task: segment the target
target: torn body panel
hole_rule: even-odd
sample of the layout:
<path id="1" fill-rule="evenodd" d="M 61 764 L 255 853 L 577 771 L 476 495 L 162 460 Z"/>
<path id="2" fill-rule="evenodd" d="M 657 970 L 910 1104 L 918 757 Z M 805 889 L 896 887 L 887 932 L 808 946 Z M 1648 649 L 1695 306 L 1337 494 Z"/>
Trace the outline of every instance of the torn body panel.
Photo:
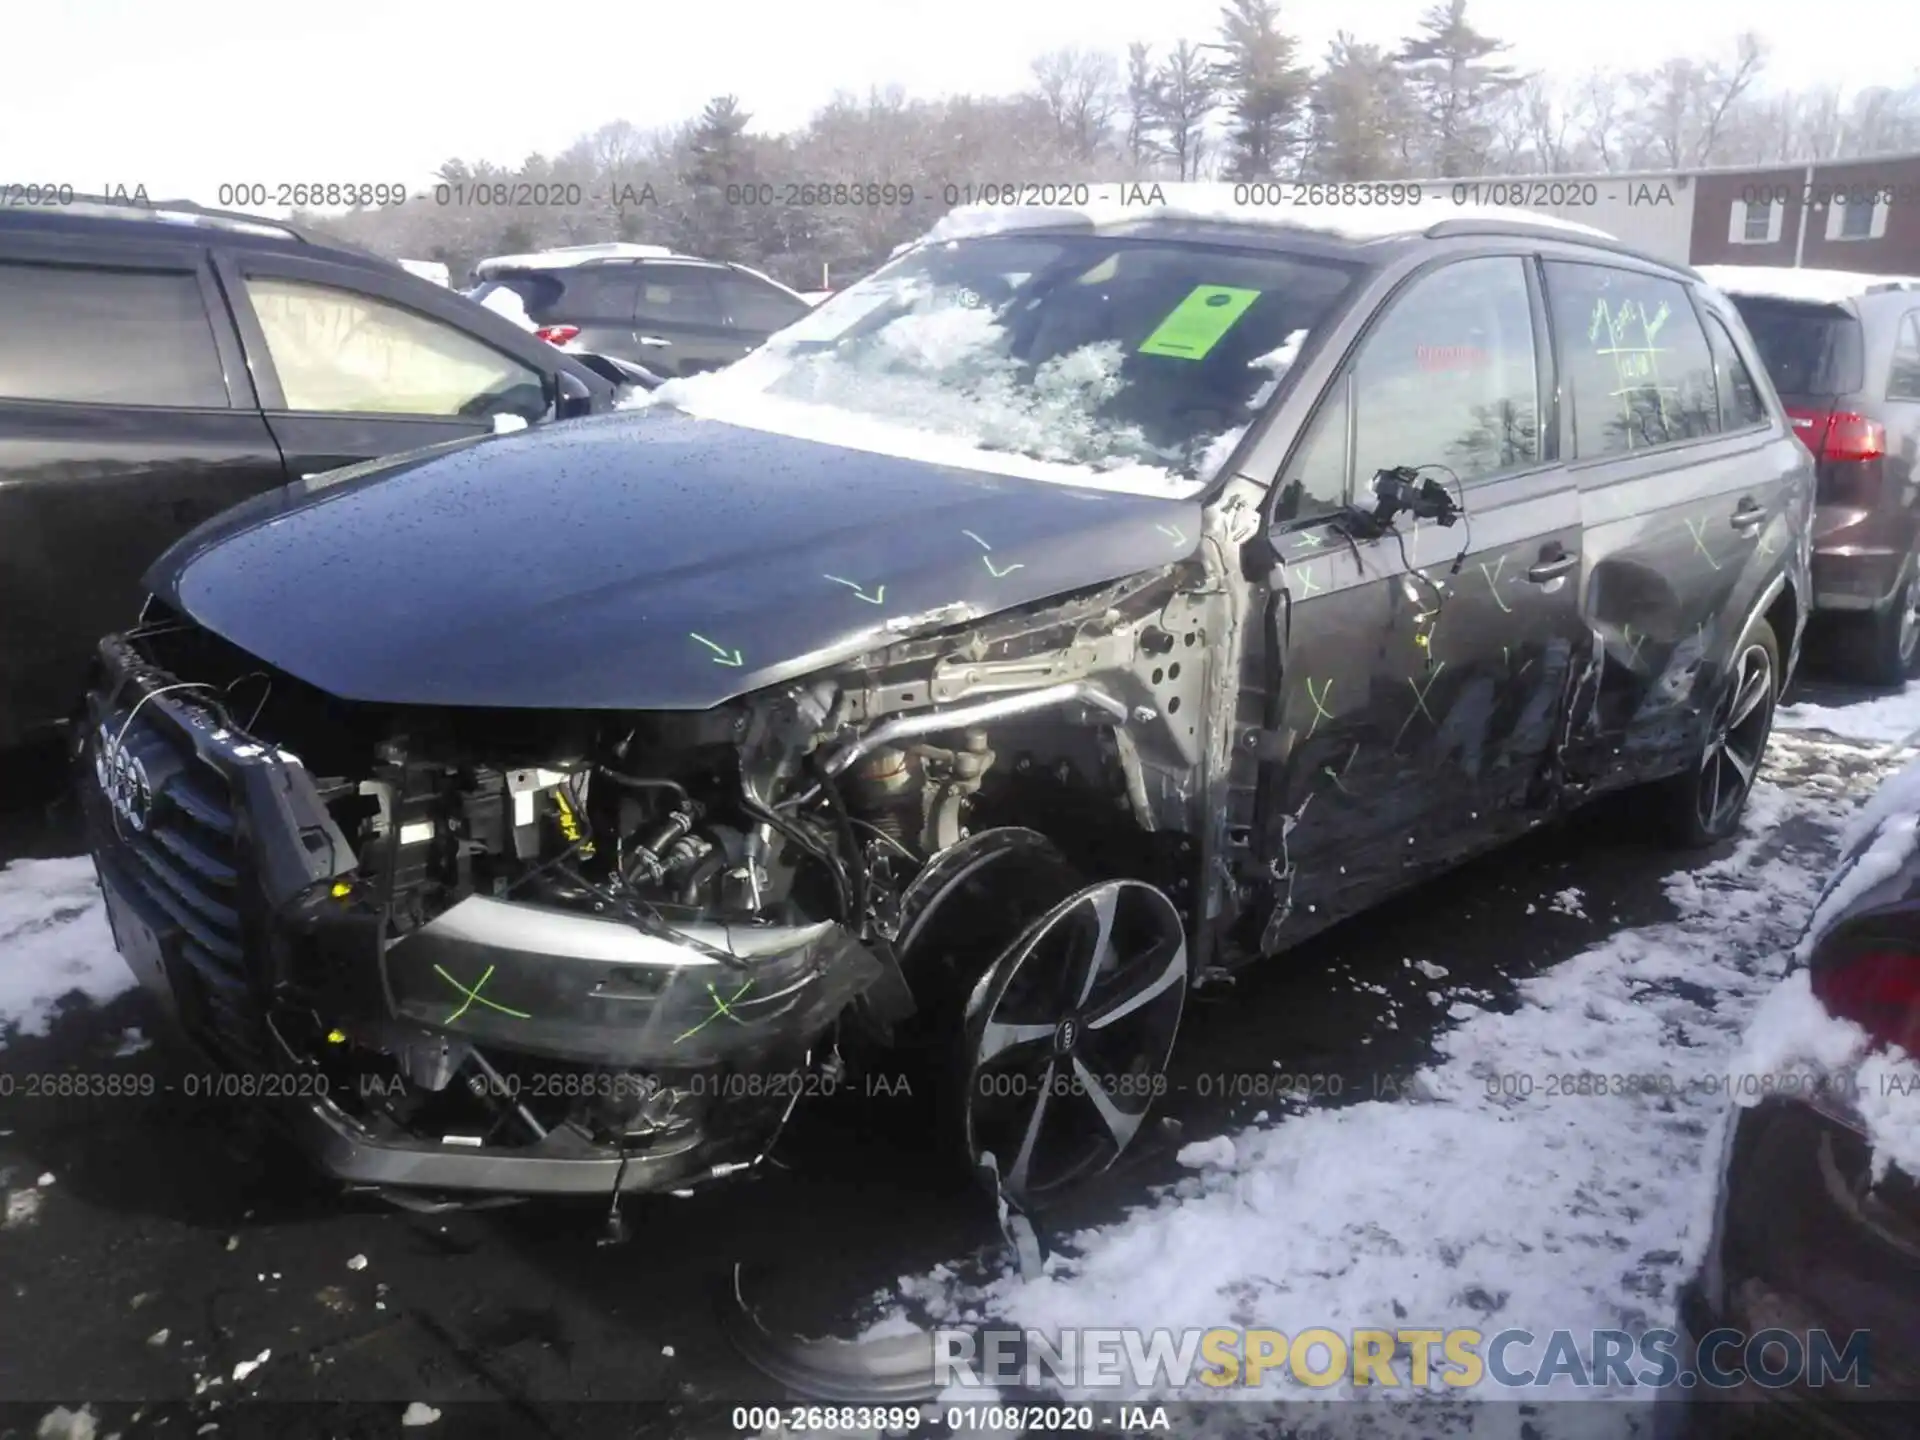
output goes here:
<path id="1" fill-rule="evenodd" d="M 913 884 L 975 835 L 1039 833 L 1060 871 L 1047 905 L 1097 875 L 1131 876 L 1173 897 L 1184 924 L 1208 910 L 1194 838 L 1207 827 L 1209 722 L 1231 610 L 1217 546 L 1192 549 L 1186 560 L 970 623 L 946 607 L 807 678 L 701 711 L 501 711 L 348 701 L 265 664 L 163 605 L 141 629 L 102 645 L 103 677 L 93 696 L 92 765 L 104 774 L 134 756 L 155 779 L 138 827 L 128 824 L 124 791 L 96 783 L 88 805 L 100 870 L 124 922 L 123 949 L 155 952 L 148 976 L 216 1059 L 308 1077 L 299 1119 L 323 1168 L 352 1184 L 466 1191 L 644 1189 L 726 1171 L 764 1154 L 799 1093 L 829 1091 L 850 1054 L 890 1040 L 931 998 L 904 978 L 894 951 Z M 293 809 L 252 803 L 261 786 L 295 797 Z"/>

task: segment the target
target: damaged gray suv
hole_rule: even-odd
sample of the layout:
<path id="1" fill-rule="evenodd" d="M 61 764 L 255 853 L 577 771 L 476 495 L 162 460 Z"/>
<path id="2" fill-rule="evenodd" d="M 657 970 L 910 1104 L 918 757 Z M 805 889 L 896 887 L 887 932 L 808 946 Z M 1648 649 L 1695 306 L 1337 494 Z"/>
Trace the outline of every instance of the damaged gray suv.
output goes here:
<path id="1" fill-rule="evenodd" d="M 310 478 L 203 525 L 156 563 L 139 625 L 103 642 L 78 764 L 91 838 L 119 949 L 188 1035 L 225 1066 L 266 1075 L 327 1175 L 402 1198 L 635 1192 L 685 1186 L 754 1164 L 806 1096 L 902 1053 L 942 1080 L 958 1152 L 1027 1205 L 1115 1160 L 1160 1094 L 1187 991 L 1609 790 L 1640 785 L 1682 842 L 1709 843 L 1735 831 L 1802 628 L 1812 472 L 1734 310 L 1691 275 L 1580 228 L 1525 217 L 1402 210 L 1312 229 L 1259 214 L 1133 207 L 1112 212 L 964 211 L 734 366 L 662 387 L 638 410 L 426 450 Z"/>

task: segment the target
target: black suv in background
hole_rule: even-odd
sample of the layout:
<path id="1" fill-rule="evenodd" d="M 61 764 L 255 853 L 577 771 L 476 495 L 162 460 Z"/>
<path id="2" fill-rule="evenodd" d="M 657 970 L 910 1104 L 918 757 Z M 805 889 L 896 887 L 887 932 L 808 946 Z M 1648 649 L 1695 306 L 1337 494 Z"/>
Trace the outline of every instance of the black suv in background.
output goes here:
<path id="1" fill-rule="evenodd" d="M 0 211 L 0 671 L 0 749 L 57 724 L 78 705 L 97 637 L 132 621 L 142 600 L 141 572 L 172 540 L 236 502 L 315 472 L 540 420 L 610 409 L 618 390 L 597 358 L 566 354 L 480 306 L 376 256 L 314 242 L 290 226 L 183 205 L 136 206 L 79 200 L 57 208 Z"/>
<path id="2" fill-rule="evenodd" d="M 684 256 L 658 246 L 614 242 L 487 258 L 476 264 L 470 297 L 483 302 L 496 287 L 516 293 L 542 338 L 630 360 L 670 378 L 725 366 L 761 344 L 771 334 L 811 312 L 806 298 L 749 267 Z"/>
<path id="3" fill-rule="evenodd" d="M 1818 458 L 1818 487 L 1813 552 L 1814 604 L 1821 620 L 1810 639 L 1830 662 L 1867 683 L 1896 684 L 1908 675 L 1920 644 L 1920 280 L 1813 270 L 1781 270 L 1764 267 L 1705 267 L 1702 275 L 1729 295 L 1740 311 L 1799 435 Z"/>

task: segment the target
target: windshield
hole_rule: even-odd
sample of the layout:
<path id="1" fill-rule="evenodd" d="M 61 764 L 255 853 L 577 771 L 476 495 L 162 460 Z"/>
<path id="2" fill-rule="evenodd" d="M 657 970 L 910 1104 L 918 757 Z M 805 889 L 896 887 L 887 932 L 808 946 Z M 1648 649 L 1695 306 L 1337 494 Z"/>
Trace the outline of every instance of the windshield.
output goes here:
<path id="1" fill-rule="evenodd" d="M 1197 489 L 1219 469 L 1307 340 L 1353 282 L 1353 268 L 1276 253 L 1189 243 L 1028 234 L 963 240 L 917 248 L 819 307 L 723 371 L 671 382 L 653 398 L 696 414 L 863 449 L 1071 483 L 1179 494 Z"/>

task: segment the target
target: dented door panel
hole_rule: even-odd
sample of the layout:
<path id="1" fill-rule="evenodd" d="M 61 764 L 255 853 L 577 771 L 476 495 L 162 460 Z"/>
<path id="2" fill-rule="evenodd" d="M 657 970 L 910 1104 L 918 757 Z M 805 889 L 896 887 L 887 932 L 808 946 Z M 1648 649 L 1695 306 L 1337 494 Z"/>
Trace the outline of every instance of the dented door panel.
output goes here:
<path id="1" fill-rule="evenodd" d="M 1420 787 L 1426 802 L 1404 862 L 1411 872 L 1449 865 L 1528 827 L 1551 809 L 1556 748 L 1573 684 L 1588 648 L 1576 603 L 1582 547 L 1578 491 L 1558 466 L 1467 486 L 1463 518 L 1452 527 L 1421 523 L 1407 545 L 1419 577 L 1402 574 L 1392 591 L 1406 714 L 1394 752 L 1404 762 L 1400 784 Z"/>

